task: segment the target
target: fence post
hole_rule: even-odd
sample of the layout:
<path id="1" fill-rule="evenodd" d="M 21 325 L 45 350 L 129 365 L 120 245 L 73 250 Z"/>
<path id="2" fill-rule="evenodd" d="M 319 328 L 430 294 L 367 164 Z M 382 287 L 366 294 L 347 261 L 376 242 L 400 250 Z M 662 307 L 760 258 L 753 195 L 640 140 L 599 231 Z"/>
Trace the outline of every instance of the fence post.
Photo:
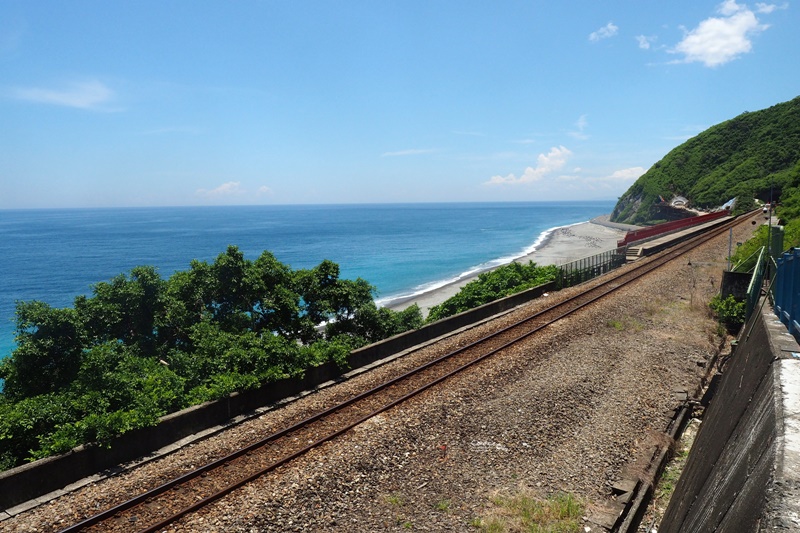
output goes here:
<path id="1" fill-rule="evenodd" d="M 778 258 L 773 293 L 774 307 L 779 320 L 786 325 L 787 325 L 786 321 L 783 315 L 786 303 L 785 289 L 788 270 L 788 264 L 790 253 L 784 252 L 781 257 Z"/>

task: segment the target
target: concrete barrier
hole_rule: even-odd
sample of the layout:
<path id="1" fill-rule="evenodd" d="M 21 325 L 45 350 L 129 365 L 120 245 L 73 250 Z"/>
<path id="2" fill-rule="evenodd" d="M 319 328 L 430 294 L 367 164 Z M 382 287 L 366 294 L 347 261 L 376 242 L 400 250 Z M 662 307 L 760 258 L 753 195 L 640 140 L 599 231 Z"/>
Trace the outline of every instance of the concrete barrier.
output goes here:
<path id="1" fill-rule="evenodd" d="M 157 425 L 132 431 L 114 440 L 109 448 L 90 445 L 78 447 L 65 454 L 36 461 L 0 473 L 0 509 L 8 509 L 55 491 L 86 477 L 103 472 L 112 472 L 118 465 L 152 453 L 161 448 L 193 434 L 224 423 L 239 415 L 313 389 L 326 382 L 340 378 L 345 371 L 333 363 L 326 363 L 306 370 L 303 378 L 293 378 L 265 384 L 257 389 L 232 394 L 225 398 L 196 406 L 162 417 Z M 348 361 L 350 369 L 360 368 L 408 349 L 425 343 L 513 308 L 555 289 L 555 282 L 550 282 L 427 325 L 419 329 L 400 334 L 351 352 Z"/>
<path id="2" fill-rule="evenodd" d="M 797 386 L 791 386 L 792 375 L 800 376 L 800 348 L 762 299 L 760 312 L 755 312 L 740 333 L 740 342 L 725 369 L 718 388 L 707 410 L 684 469 L 661 523 L 659 533 L 688 533 L 706 531 L 743 533 L 763 530 L 765 522 L 780 524 L 794 516 L 793 530 L 800 530 L 800 500 L 797 495 L 800 484 L 800 447 L 787 447 L 786 442 L 800 432 L 791 426 L 792 417 L 797 421 L 799 404 L 792 407 L 792 397 L 798 393 Z"/>

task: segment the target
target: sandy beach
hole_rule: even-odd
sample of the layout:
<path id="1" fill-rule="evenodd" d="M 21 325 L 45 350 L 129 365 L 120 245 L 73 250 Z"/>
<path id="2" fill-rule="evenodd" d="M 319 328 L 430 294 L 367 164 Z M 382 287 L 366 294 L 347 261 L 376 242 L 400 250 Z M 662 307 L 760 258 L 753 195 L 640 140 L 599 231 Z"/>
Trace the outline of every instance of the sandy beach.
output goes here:
<path id="1" fill-rule="evenodd" d="M 527 264 L 530 260 L 539 265 L 559 265 L 615 248 L 618 241 L 628 229 L 635 229 L 635 226 L 612 223 L 608 221 L 608 215 L 604 215 L 587 222 L 556 229 L 548 237 L 535 251 L 515 261 Z M 478 277 L 475 275 L 407 299 L 394 301 L 386 307 L 396 310 L 403 309 L 415 303 L 419 306 L 425 316 L 430 308 L 446 300 L 457 293 L 465 285 Z"/>

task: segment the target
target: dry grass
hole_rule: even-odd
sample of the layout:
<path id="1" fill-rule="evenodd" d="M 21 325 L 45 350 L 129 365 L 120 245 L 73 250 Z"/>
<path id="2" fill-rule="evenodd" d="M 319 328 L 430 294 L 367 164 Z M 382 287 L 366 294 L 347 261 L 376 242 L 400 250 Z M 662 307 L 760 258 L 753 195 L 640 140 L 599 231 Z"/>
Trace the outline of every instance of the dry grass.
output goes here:
<path id="1" fill-rule="evenodd" d="M 506 532 L 511 533 L 521 532 L 532 533 L 576 533 L 581 531 L 581 522 L 585 507 L 584 503 L 572 495 L 565 493 L 559 493 L 544 499 L 539 498 L 528 492 L 520 492 L 512 495 L 498 496 L 492 499 L 494 508 L 489 511 L 486 516 L 476 521 L 476 525 L 483 531 L 494 533 Z"/>

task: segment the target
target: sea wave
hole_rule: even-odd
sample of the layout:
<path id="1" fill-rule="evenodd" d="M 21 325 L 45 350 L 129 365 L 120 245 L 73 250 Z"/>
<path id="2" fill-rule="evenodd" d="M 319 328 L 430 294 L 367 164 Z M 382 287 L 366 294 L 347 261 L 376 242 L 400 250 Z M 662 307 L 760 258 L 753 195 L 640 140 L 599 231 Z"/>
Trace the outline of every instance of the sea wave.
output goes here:
<path id="1" fill-rule="evenodd" d="M 476 276 L 482 273 L 516 261 L 544 248 L 557 230 L 587 223 L 587 220 L 575 223 L 553 227 L 541 232 L 533 243 L 518 253 L 500 257 L 470 268 L 456 276 L 419 285 L 415 287 L 410 291 L 387 296 L 375 300 L 377 307 L 388 307 L 397 306 L 415 299 L 423 295 Z"/>

